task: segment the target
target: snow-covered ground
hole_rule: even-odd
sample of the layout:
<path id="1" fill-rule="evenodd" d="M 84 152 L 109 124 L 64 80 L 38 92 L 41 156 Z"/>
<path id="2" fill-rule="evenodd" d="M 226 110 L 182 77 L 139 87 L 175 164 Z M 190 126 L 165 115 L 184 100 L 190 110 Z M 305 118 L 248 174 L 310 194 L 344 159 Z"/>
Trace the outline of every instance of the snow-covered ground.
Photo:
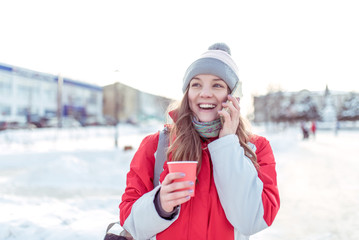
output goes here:
<path id="1" fill-rule="evenodd" d="M 252 238 L 256 240 L 262 239 L 321 240 L 337 240 L 341 239 L 352 240 L 359 239 L 359 140 L 359 131 L 340 130 L 337 135 L 330 131 L 317 131 L 316 140 L 312 138 L 306 141 L 301 140 L 298 134 L 295 139 L 293 129 L 267 136 L 272 142 L 277 162 L 278 183 L 281 199 L 281 208 L 276 219 L 271 228 L 259 233 Z"/>
<path id="2" fill-rule="evenodd" d="M 49 129 L 7 131 L 0 132 L 0 239 L 27 239 L 31 240 L 46 239 L 52 240 L 73 239 L 79 240 L 102 239 L 108 224 L 118 220 L 118 205 L 125 186 L 125 179 L 132 156 L 144 136 L 162 128 L 158 126 L 135 127 L 127 125 L 121 125 L 118 132 L 119 137 L 118 148 L 114 147 L 115 129 L 110 127 L 69 129 L 65 130 Z M 254 132 L 267 137 L 270 141 L 274 150 L 277 162 L 278 180 L 281 198 L 281 208 L 273 225 L 250 239 L 293 239 L 314 240 L 359 239 L 359 158 L 358 141 L 359 131 L 340 131 L 337 137 L 330 131 L 318 131 L 316 139 L 302 140 L 298 128 L 270 131 L 260 128 L 254 128 Z M 122 150 L 127 145 L 133 146 L 134 150 L 126 151 Z"/>

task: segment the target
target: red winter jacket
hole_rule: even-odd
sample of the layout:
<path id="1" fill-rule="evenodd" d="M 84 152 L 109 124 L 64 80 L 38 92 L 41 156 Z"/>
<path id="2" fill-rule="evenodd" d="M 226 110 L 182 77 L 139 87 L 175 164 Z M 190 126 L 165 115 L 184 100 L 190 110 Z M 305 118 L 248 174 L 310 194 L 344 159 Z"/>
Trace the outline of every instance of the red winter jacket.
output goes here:
<path id="1" fill-rule="evenodd" d="M 143 239 L 195 239 L 199 240 L 224 239 L 247 239 L 253 234 L 271 225 L 279 209 L 280 202 L 277 186 L 274 156 L 269 143 L 265 138 L 257 136 L 252 138 L 250 145 L 256 153 L 259 166 L 258 172 L 250 160 L 245 155 L 236 135 L 230 135 L 214 140 L 208 144 L 203 142 L 202 164 L 196 185 L 196 195 L 187 202 L 181 205 L 179 213 L 171 220 L 164 219 L 159 216 L 154 205 L 154 198 L 160 186 L 153 189 L 154 166 L 159 134 L 157 133 L 144 138 L 131 163 L 129 172 L 127 176 L 127 186 L 120 205 L 120 223 L 136 240 Z M 168 172 L 166 162 L 160 180 L 162 181 Z"/>

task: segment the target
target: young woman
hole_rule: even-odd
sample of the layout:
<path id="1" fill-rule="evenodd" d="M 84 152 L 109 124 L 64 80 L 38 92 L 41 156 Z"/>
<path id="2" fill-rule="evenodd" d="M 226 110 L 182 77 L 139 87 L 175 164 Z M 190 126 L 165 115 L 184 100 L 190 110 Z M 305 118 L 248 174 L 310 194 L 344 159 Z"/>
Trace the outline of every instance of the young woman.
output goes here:
<path id="1" fill-rule="evenodd" d="M 170 113 L 174 123 L 170 126 L 169 147 L 167 153 L 167 161 L 175 161 L 194 160 L 198 162 L 196 182 L 173 182 L 183 177 L 182 173 L 169 173 L 166 161 L 160 179 L 161 184 L 154 188 L 153 181 L 155 158 L 159 136 L 158 132 L 146 137 L 142 142 L 131 163 L 130 170 L 127 176 L 127 186 L 120 205 L 120 223 L 136 240 L 143 239 L 182 239 L 210 240 L 227 239 L 249 239 L 249 236 L 271 225 L 279 209 L 280 204 L 276 178 L 275 161 L 269 142 L 265 138 L 250 133 L 246 127 L 240 114 L 239 100 L 230 94 L 239 80 L 237 67 L 230 55 L 229 47 L 222 43 L 211 46 L 204 54 L 190 65 L 185 74 L 183 82 L 184 95 L 179 107 Z M 195 184 L 195 197 L 190 197 L 190 190 L 180 190 Z M 225 107 L 229 108 L 229 112 L 221 109 Z M 222 126 L 220 117 L 225 120 Z"/>

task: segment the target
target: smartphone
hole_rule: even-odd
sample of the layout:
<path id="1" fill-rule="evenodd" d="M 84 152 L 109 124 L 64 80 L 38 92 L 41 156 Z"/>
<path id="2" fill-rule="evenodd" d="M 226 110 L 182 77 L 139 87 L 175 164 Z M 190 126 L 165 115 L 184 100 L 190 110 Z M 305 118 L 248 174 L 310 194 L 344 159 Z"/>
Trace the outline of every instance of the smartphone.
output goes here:
<path id="1" fill-rule="evenodd" d="M 241 98 L 242 97 L 242 93 L 241 88 L 242 90 L 241 83 L 242 82 L 238 81 L 235 86 L 231 93 L 230 93 L 233 97 L 237 98 Z M 223 125 L 224 122 L 224 118 L 221 116 L 220 115 L 221 124 Z M 222 109 L 226 111 L 229 113 L 230 113 L 230 109 L 227 107 Z M 232 103 L 229 101 L 227 101 L 227 103 Z"/>

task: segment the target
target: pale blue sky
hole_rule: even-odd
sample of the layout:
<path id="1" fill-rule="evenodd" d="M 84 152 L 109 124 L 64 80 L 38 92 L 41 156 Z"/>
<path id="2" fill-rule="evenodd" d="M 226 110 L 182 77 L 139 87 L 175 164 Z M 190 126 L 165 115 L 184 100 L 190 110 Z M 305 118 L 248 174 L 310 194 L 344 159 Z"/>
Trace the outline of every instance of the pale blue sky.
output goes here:
<path id="1" fill-rule="evenodd" d="M 289 0 L 227 1 L 195 1 L 191 0 L 177 1 L 136 0 L 132 1 L 117 0 L 85 1 L 66 0 L 40 1 L 13 0 L 1 2 L 1 13 L 0 62 L 64 76 L 102 86 L 118 81 L 148 92 L 178 99 L 182 96 L 181 88 L 183 73 L 191 62 L 206 50 L 209 45 L 219 41 L 226 42 L 231 48 L 233 57 L 239 66 L 244 95 L 242 105 L 244 112 L 249 108 L 251 95 L 265 93 L 269 85 L 289 91 L 295 91 L 303 89 L 316 90 L 323 90 L 327 83 L 332 90 L 359 91 L 359 2 L 346 0 L 311 0 L 293 1 Z"/>

